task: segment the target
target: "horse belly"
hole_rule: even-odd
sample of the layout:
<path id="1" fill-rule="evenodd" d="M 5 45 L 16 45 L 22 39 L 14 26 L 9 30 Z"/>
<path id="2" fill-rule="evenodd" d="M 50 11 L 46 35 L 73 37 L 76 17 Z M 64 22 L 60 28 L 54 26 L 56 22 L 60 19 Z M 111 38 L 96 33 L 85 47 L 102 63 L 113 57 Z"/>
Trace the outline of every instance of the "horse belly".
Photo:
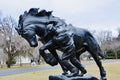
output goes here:
<path id="1" fill-rule="evenodd" d="M 77 50 L 81 49 L 84 45 L 84 38 L 81 37 L 77 35 L 73 35 L 75 36 L 73 38 L 76 50 Z"/>

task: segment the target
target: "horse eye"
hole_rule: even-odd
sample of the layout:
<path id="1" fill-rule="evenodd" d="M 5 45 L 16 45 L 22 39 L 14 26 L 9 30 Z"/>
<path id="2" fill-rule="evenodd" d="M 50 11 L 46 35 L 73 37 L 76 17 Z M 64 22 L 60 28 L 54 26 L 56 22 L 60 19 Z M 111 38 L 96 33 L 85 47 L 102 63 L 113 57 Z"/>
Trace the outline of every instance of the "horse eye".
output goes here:
<path id="1" fill-rule="evenodd" d="M 20 35 L 25 38 L 27 36 L 25 35 Z"/>
<path id="2" fill-rule="evenodd" d="M 21 35 L 21 36 L 25 38 L 29 38 L 31 36 L 29 34 L 25 33 Z"/>
<path id="3" fill-rule="evenodd" d="M 33 37 L 34 33 L 32 31 L 26 30 L 28 31 L 23 32 L 22 37 L 26 38 L 30 38 Z"/>

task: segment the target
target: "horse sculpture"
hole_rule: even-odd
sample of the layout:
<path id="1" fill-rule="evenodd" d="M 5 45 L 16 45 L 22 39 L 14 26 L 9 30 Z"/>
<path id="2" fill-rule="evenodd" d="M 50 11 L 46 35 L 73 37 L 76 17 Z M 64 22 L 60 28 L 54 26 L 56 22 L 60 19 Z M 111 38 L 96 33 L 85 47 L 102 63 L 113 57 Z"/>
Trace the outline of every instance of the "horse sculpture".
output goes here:
<path id="1" fill-rule="evenodd" d="M 35 47 L 39 44 L 38 43 L 36 35 L 40 38 L 39 40 L 44 44 L 39 50 L 40 54 L 45 60 L 48 63 L 52 62 L 51 66 L 52 65 L 56 65 L 58 61 L 63 70 L 64 74 L 68 76 L 69 77 L 73 76 L 77 76 L 79 74 L 78 71 L 79 69 L 81 72 L 82 77 L 86 72 L 87 72 L 82 65 L 79 60 L 79 56 L 84 52 L 87 51 L 91 54 L 99 68 L 101 77 L 101 80 L 106 80 L 106 73 L 99 58 L 100 55 L 103 59 L 105 57 L 105 53 L 103 52 L 98 44 L 94 38 L 91 34 L 91 33 L 86 30 L 78 28 L 72 27 L 71 25 L 67 25 L 62 19 L 53 16 L 51 11 L 47 11 L 45 10 L 37 11 L 40 9 L 36 8 L 32 8 L 27 12 L 26 10 L 23 15 L 20 15 L 19 20 L 18 27 L 16 27 L 16 29 L 19 35 L 20 35 L 27 40 L 31 47 Z M 49 50 L 49 52 L 55 57 L 49 57 L 52 55 L 48 55 L 49 58 L 47 60 L 45 50 Z M 61 59 L 57 54 L 56 50 L 59 50 L 63 52 Z M 68 75 L 67 73 L 68 70 L 72 73 Z M 57 62 L 53 62 L 56 61 L 57 59 Z M 68 61 L 69 59 L 70 61 L 70 62 Z"/>

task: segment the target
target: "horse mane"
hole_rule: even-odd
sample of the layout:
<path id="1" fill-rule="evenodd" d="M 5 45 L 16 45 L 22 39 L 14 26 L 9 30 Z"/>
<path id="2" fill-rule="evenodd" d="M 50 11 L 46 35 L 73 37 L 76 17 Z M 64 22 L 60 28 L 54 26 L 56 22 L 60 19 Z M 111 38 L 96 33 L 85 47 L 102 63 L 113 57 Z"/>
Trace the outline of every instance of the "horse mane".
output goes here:
<path id="1" fill-rule="evenodd" d="M 22 13 L 19 17 L 19 22 L 18 20 L 19 24 L 18 27 L 21 31 L 23 29 L 22 25 L 24 24 L 22 24 L 24 20 L 28 14 L 28 12 L 26 10 L 23 15 Z M 19 25 L 20 25 L 20 26 L 19 27 Z"/>
<path id="2" fill-rule="evenodd" d="M 27 15 L 28 17 L 28 15 L 35 16 L 37 13 L 38 15 L 38 12 L 39 8 L 30 8 L 28 12 L 26 10 L 21 16 L 20 14 L 19 21 L 20 21 L 25 19 Z"/>
<path id="3" fill-rule="evenodd" d="M 19 23 L 22 23 L 26 17 L 27 16 L 29 15 L 34 16 L 40 17 L 49 16 L 47 17 L 51 16 L 53 11 L 47 11 L 44 9 L 40 11 L 39 10 L 38 12 L 39 8 L 30 8 L 28 12 L 26 11 L 21 15 L 19 17 Z"/>
<path id="4" fill-rule="evenodd" d="M 37 16 L 42 17 L 45 16 L 49 16 L 47 17 L 51 16 L 53 11 L 47 11 L 44 9 L 40 11 L 35 15 Z"/>
<path id="5" fill-rule="evenodd" d="M 25 19 L 28 15 L 39 17 L 41 17 L 48 16 L 48 17 L 52 15 L 52 11 L 47 11 L 44 9 L 39 11 L 38 12 L 39 8 L 30 8 L 29 11 L 25 11 L 24 13 L 19 16 L 19 20 L 18 23 L 19 21 L 18 30 L 22 31 L 23 30 L 23 26 L 22 26 Z"/>

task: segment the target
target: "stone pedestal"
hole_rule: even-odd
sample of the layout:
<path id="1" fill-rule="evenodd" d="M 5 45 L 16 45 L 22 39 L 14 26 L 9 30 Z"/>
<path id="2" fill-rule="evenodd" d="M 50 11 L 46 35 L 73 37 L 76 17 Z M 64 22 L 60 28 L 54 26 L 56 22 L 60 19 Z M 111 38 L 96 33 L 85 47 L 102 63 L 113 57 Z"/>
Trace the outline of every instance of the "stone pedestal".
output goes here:
<path id="1" fill-rule="evenodd" d="M 82 77 L 78 76 L 74 77 L 67 77 L 63 75 L 50 75 L 49 78 L 49 80 L 99 80 L 99 79 L 91 75 L 87 75 Z"/>

